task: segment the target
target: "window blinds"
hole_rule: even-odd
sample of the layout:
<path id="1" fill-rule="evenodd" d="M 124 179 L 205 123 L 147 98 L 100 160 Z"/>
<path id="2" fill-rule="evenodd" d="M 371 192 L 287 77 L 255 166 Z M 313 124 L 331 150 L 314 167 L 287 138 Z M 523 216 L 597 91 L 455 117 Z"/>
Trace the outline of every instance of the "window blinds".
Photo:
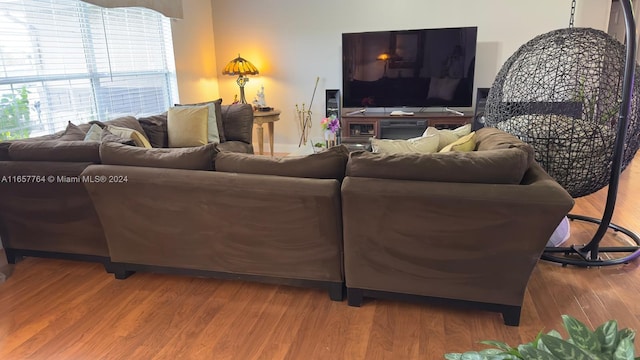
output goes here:
<path id="1" fill-rule="evenodd" d="M 128 115 L 138 116 L 161 113 L 178 101 L 170 23 L 169 19 L 152 10 L 140 8 L 105 9 L 76 0 L 1 0 L 0 19 L 0 103 L 0 140 L 46 134 L 64 129 L 68 120 L 76 124 L 95 120 L 105 120 Z"/>

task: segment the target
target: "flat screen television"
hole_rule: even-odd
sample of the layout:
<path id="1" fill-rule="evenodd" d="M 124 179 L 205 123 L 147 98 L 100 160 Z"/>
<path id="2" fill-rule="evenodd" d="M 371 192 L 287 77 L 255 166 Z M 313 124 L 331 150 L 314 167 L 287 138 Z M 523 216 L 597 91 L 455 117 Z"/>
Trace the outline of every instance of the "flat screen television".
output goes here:
<path id="1" fill-rule="evenodd" d="M 472 105 L 477 35 L 477 27 L 459 27 L 455 28 L 420 29 L 414 30 L 342 33 L 343 84 L 343 107 L 366 107 L 410 107 L 415 108 L 438 107 L 468 107 Z"/>

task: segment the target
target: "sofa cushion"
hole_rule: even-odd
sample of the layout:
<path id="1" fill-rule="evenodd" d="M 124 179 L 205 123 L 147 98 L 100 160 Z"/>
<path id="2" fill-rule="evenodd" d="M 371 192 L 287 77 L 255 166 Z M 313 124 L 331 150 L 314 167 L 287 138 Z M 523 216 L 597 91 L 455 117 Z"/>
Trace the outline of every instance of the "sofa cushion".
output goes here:
<path id="1" fill-rule="evenodd" d="M 129 128 L 122 127 L 111 125 L 107 125 L 103 131 L 108 131 L 114 135 L 118 136 L 125 139 L 129 139 L 133 140 L 136 146 L 148 148 L 152 147 L 150 143 L 142 133 L 136 130 Z"/>
<path id="2" fill-rule="evenodd" d="M 474 150 L 476 145 L 475 136 L 475 131 L 460 138 L 441 149 L 440 152 L 460 151 L 467 152 Z"/>
<path id="3" fill-rule="evenodd" d="M 80 128 L 74 124 L 69 121 L 65 130 L 57 139 L 57 140 L 64 141 L 71 141 L 84 140 L 86 133 Z"/>
<path id="4" fill-rule="evenodd" d="M 439 138 L 437 131 L 427 134 L 428 129 L 423 136 L 406 140 L 396 139 L 381 139 L 371 138 L 371 143 L 372 151 L 378 153 L 396 154 L 409 153 L 433 153 L 438 150 Z"/>
<path id="5" fill-rule="evenodd" d="M 178 148 L 148 148 L 134 147 L 112 142 L 103 142 L 100 147 L 100 156 L 103 164 L 148 167 L 181 169 L 200 170 L 212 170 L 215 158 L 218 151 L 215 143 L 212 143 L 198 147 Z"/>
<path id="6" fill-rule="evenodd" d="M 342 180 L 344 177 L 345 166 L 348 158 L 348 151 L 345 146 L 340 145 L 319 153 L 312 154 L 304 156 L 276 157 L 259 156 L 241 153 L 223 152 L 219 153 L 215 162 L 215 171 L 253 174 L 274 175 L 293 177 L 309 178 L 330 179 Z"/>
<path id="7" fill-rule="evenodd" d="M 166 112 L 162 114 L 139 118 L 138 121 L 145 133 L 152 147 L 157 148 L 168 148 L 167 118 L 167 114 Z"/>
<path id="8" fill-rule="evenodd" d="M 518 138 L 504 131 L 494 128 L 484 127 L 476 131 L 475 140 L 476 138 L 476 150 L 480 151 L 500 149 L 517 148 L 525 151 L 528 155 L 528 163 L 529 165 L 534 162 L 535 158 L 534 150 L 532 146 L 524 142 Z"/>
<path id="9" fill-rule="evenodd" d="M 100 142 L 77 140 L 70 141 L 47 140 L 35 142 L 16 142 L 12 143 L 8 150 L 11 160 L 18 161 L 51 161 L 74 162 L 89 162 L 100 163 L 100 157 L 99 152 Z"/>
<path id="10" fill-rule="evenodd" d="M 254 154 L 253 144 L 251 144 L 239 141 L 227 141 L 222 143 L 218 144 L 218 148 L 222 153 L 222 151 L 235 152 L 241 153 Z"/>
<path id="11" fill-rule="evenodd" d="M 208 130 L 208 142 L 218 142 L 220 143 L 226 141 L 226 138 L 224 134 L 224 128 L 222 118 L 222 113 L 221 108 L 222 98 L 212 101 L 199 103 L 189 104 L 177 104 L 174 106 L 205 106 L 205 105 L 209 107 Z"/>
<path id="12" fill-rule="evenodd" d="M 530 164 L 528 160 L 528 153 L 518 148 L 501 149 L 482 151 L 437 153 L 431 154 L 383 154 L 360 151 L 351 153 L 349 159 L 346 170 L 346 176 L 406 180 L 444 182 L 506 184 L 519 184 Z"/>
<path id="13" fill-rule="evenodd" d="M 208 123 L 208 106 L 173 107 L 168 110 L 168 119 L 167 123 L 169 147 L 181 147 L 200 146 L 208 143 L 208 135 L 207 131 Z"/>

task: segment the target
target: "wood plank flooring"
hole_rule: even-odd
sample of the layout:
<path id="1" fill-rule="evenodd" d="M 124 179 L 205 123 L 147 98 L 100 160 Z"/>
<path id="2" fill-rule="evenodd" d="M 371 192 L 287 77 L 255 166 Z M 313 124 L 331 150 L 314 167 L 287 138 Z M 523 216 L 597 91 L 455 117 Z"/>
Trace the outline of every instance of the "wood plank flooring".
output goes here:
<path id="1" fill-rule="evenodd" d="M 15 266 L 11 275 L 0 287 L 0 359 L 254 359 L 442 359 L 444 353 L 484 348 L 476 342 L 485 339 L 503 340 L 513 345 L 533 339 L 540 330 L 561 329 L 560 314 L 569 314 L 594 327 L 611 318 L 617 319 L 620 327 L 640 329 L 640 273 L 638 260 L 626 265 L 597 268 L 562 267 L 557 264 L 541 261 L 530 280 L 523 309 L 520 328 L 504 326 L 500 314 L 438 305 L 427 305 L 368 299 L 361 308 L 348 307 L 346 302 L 331 302 L 326 292 L 321 290 L 193 277 L 138 273 L 126 280 L 116 280 L 99 265 L 80 262 L 28 258 Z M 614 222 L 640 232 L 640 208 L 637 198 L 640 188 L 640 160 L 636 159 L 622 175 Z M 602 191 L 577 200 L 573 213 L 600 217 L 606 193 Z M 573 221 L 571 243 L 587 243 L 595 226 Z M 607 243 L 617 243 L 625 239 L 614 233 L 607 235 Z"/>

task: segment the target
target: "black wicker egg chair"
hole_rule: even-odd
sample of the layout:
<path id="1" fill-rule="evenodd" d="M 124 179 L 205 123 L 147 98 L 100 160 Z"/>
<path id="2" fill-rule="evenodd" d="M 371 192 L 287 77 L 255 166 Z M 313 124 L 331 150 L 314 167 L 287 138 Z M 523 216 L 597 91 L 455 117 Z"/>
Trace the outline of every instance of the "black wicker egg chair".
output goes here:
<path id="1" fill-rule="evenodd" d="M 554 31 L 538 36 L 524 45 L 505 62 L 489 92 L 485 112 L 486 126 L 499 128 L 518 137 L 534 147 L 536 160 L 548 173 L 574 197 L 586 196 L 609 185 L 606 205 L 601 219 L 571 214 L 568 218 L 599 224 L 598 229 L 589 244 L 546 249 L 541 259 L 579 266 L 596 266 L 622 264 L 640 256 L 640 238 L 630 230 L 611 223 L 614 210 L 620 173 L 633 158 L 640 144 L 640 84 L 634 84 L 635 56 L 635 22 L 632 15 L 630 0 L 621 0 L 627 27 L 627 48 L 603 31 L 587 28 L 569 28 Z M 601 247 L 600 242 L 609 229 L 623 233 L 631 239 L 628 246 Z M 599 253 L 616 253 L 603 261 Z"/>

